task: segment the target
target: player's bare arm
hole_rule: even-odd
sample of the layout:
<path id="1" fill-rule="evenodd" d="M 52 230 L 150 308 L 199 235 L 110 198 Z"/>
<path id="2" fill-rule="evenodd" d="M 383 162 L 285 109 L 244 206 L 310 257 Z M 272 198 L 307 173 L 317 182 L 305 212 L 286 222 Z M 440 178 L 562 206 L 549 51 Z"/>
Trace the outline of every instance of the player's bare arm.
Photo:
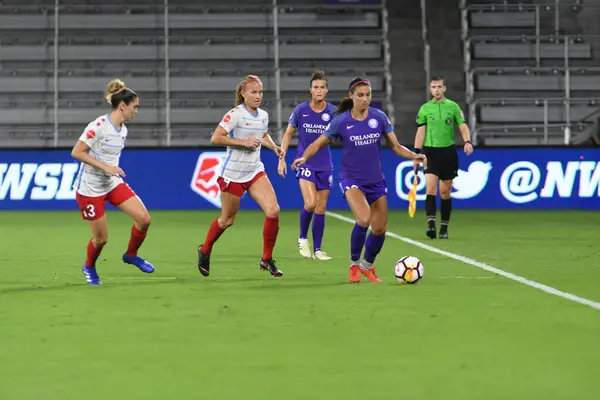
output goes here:
<path id="1" fill-rule="evenodd" d="M 471 155 L 473 152 L 474 148 L 471 142 L 470 133 L 470 131 L 467 125 L 468 124 L 463 123 L 458 125 L 459 130 L 464 142 L 464 151 L 467 156 Z"/>
<path id="2" fill-rule="evenodd" d="M 284 178 L 287 172 L 287 167 L 285 159 L 285 155 L 287 152 L 292 137 L 296 129 L 292 124 L 288 124 L 287 128 L 283 136 L 281 147 L 283 154 L 279 159 L 278 168 L 278 174 Z"/>
<path id="3" fill-rule="evenodd" d="M 262 139 L 262 145 L 270 149 L 276 153 L 280 158 L 283 157 L 284 153 L 281 147 L 277 146 L 272 139 L 268 132 L 265 132 Z"/>
<path id="4" fill-rule="evenodd" d="M 228 147 L 230 146 L 235 147 L 241 147 L 251 149 L 253 150 L 258 148 L 261 143 L 260 139 L 256 138 L 241 139 L 231 138 L 226 130 L 222 126 L 217 126 L 212 136 L 210 141 L 212 145 Z"/>
<path id="5" fill-rule="evenodd" d="M 426 158 L 424 154 L 418 154 L 411 151 L 407 148 L 399 143 L 393 130 L 386 135 L 388 145 L 393 152 L 397 155 L 401 157 L 409 159 L 419 163 L 426 165 Z"/>
<path id="6" fill-rule="evenodd" d="M 307 147 L 303 154 L 303 157 L 296 159 L 292 164 L 292 169 L 296 171 L 297 167 L 305 163 L 309 159 L 315 155 L 320 149 L 324 147 L 330 143 L 330 139 L 325 135 L 321 135 L 312 143 Z"/>
<path id="7" fill-rule="evenodd" d="M 296 131 L 296 129 L 293 125 L 289 124 L 288 125 L 286 131 L 284 132 L 282 141 L 281 148 L 284 153 L 285 154 L 289 148 L 289 145 L 291 141 L 291 139 L 293 135 Z"/>
<path id="8" fill-rule="evenodd" d="M 84 142 L 79 139 L 73 148 L 71 153 L 72 157 L 84 163 L 100 169 L 110 174 L 115 174 L 120 176 L 125 177 L 126 175 L 122 169 L 117 166 L 113 166 L 105 164 L 89 155 L 90 147 Z"/>

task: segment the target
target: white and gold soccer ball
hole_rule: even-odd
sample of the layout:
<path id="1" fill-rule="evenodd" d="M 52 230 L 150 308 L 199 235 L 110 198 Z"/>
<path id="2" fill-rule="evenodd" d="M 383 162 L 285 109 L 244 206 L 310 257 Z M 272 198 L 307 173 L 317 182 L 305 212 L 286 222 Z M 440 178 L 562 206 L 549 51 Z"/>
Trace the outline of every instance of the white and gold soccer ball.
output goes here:
<path id="1" fill-rule="evenodd" d="M 406 256 L 397 261 L 395 268 L 395 275 L 399 282 L 403 284 L 414 284 L 421 280 L 424 274 L 424 266 L 418 258 L 411 256 Z"/>

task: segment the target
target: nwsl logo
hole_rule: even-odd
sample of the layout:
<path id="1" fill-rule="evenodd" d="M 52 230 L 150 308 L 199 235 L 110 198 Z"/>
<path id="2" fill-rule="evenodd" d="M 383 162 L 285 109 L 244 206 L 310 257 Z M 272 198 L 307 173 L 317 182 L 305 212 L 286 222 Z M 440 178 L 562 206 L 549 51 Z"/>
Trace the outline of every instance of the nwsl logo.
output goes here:
<path id="1" fill-rule="evenodd" d="M 221 202 L 220 189 L 217 180 L 222 168 L 226 152 L 204 152 L 199 155 L 191 182 L 190 186 L 193 191 L 219 209 L 221 206 Z"/>

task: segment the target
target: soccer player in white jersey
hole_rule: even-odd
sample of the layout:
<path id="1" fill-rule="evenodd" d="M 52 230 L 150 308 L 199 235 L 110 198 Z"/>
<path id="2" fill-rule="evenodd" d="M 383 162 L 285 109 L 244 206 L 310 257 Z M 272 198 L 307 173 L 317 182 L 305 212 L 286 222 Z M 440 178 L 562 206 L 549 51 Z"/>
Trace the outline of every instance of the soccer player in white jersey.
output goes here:
<path id="1" fill-rule="evenodd" d="M 227 146 L 227 154 L 218 181 L 221 191 L 221 215 L 211 223 L 205 242 L 198 249 L 198 269 L 203 276 L 208 276 L 210 271 L 210 255 L 214 244 L 226 229 L 232 225 L 239 208 L 241 196 L 247 191 L 266 214 L 263 230 L 263 254 L 259 265 L 261 270 L 268 270 L 272 276 L 279 277 L 284 274 L 276 266 L 272 256 L 279 228 L 279 208 L 276 196 L 270 181 L 264 171 L 264 166 L 260 158 L 261 145 L 273 150 L 278 156 L 283 157 L 282 149 L 276 145 L 268 133 L 268 113 L 259 108 L 263 97 L 263 84 L 257 76 L 247 74 L 238 85 L 235 96 L 235 107 L 227 113 L 217 127 L 211 138 L 211 145 Z"/>
<path id="2" fill-rule="evenodd" d="M 88 284 L 94 285 L 101 284 L 96 268 L 96 262 L 108 238 L 108 230 L 105 209 L 106 201 L 122 210 L 134 219 L 131 235 L 127 249 L 122 258 L 123 262 L 133 265 L 145 273 L 151 273 L 155 270 L 152 265 L 137 255 L 138 250 L 146 237 L 151 221 L 148 211 L 140 199 L 124 181 L 125 172 L 119 167 L 119 160 L 128 132 L 124 122 L 131 120 L 138 113 L 139 101 L 138 95 L 117 78 L 108 84 L 106 90 L 106 98 L 112 108 L 111 113 L 99 117 L 88 125 L 72 150 L 72 156 L 82 163 L 74 185 L 77 200 L 83 219 L 88 221 L 93 235 L 87 246 L 87 258 L 82 270 Z"/>

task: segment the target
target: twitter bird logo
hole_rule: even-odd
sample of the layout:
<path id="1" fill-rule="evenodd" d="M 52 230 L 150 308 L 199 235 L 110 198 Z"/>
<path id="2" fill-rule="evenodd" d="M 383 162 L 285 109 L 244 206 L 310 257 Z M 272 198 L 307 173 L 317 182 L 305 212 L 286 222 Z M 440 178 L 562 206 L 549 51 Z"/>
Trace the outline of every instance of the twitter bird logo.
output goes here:
<path id="1" fill-rule="evenodd" d="M 485 187 L 487 183 L 490 171 L 492 168 L 491 162 L 474 161 L 469 166 L 467 171 L 458 169 L 458 176 L 453 181 L 453 187 L 452 198 L 459 199 L 468 199 L 477 196 Z"/>

